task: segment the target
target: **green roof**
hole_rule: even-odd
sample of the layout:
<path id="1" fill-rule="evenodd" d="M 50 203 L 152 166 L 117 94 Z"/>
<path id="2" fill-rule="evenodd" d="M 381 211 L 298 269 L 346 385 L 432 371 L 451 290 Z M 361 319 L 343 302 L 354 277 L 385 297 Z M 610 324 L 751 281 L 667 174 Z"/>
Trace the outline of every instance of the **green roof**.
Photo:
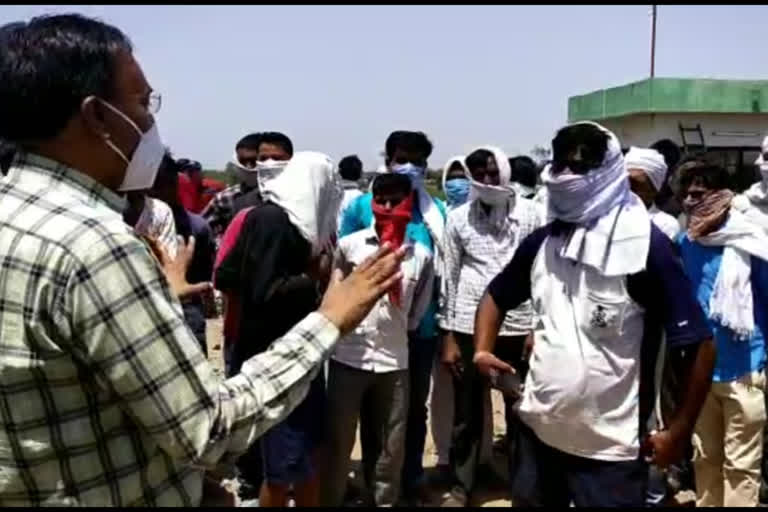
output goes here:
<path id="1" fill-rule="evenodd" d="M 568 98 L 568 121 L 597 120 L 634 114 L 661 113 L 768 113 L 768 80 L 734 80 L 653 78 L 617 87 L 600 90 L 587 94 Z"/>

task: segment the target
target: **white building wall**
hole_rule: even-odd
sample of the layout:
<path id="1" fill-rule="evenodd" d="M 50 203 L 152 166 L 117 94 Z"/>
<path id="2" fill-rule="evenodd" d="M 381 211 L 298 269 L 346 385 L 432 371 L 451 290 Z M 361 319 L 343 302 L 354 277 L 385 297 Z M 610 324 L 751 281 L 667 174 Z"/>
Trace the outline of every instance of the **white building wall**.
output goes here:
<path id="1" fill-rule="evenodd" d="M 646 147 L 659 139 L 668 138 L 682 145 L 678 124 L 682 123 L 684 127 L 693 128 L 700 123 L 706 144 L 710 147 L 722 146 L 727 147 L 760 147 L 762 140 L 768 132 L 768 114 L 664 114 L 643 114 L 603 120 L 599 122 L 615 133 L 624 147 L 635 146 Z M 686 131 L 686 139 L 689 144 L 699 144 L 698 134 Z"/>

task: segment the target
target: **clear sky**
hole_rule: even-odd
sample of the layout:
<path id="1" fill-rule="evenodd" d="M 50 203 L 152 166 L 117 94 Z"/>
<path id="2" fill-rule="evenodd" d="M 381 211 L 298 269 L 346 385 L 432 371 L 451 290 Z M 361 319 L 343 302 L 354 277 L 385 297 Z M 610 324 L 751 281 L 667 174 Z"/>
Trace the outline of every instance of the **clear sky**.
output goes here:
<path id="1" fill-rule="evenodd" d="M 50 12 L 78 12 L 113 23 L 129 35 L 150 83 L 164 96 L 158 120 L 161 134 L 176 156 L 198 159 L 208 168 L 223 168 L 238 139 L 249 131 L 284 130 L 297 148 L 324 151 L 336 159 L 351 153 L 358 153 L 369 169 L 378 165 L 386 136 L 395 129 L 423 129 L 436 146 L 429 166 L 440 168 L 447 158 L 481 144 L 497 144 L 511 154 L 526 153 L 536 144 L 548 144 L 555 130 L 567 119 L 567 97 L 646 78 L 649 72 L 650 5 L 602 6 L 135 6 L 3 6 L 0 10 L 0 24 Z M 767 6 L 687 6 L 659 6 L 656 76 L 747 79 L 768 79 Z"/>

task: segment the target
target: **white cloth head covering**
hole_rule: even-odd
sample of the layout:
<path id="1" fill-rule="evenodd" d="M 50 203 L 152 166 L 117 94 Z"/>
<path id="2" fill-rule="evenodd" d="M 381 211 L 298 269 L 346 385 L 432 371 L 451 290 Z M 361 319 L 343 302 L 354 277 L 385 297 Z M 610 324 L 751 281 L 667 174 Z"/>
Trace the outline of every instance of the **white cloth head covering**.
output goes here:
<path id="1" fill-rule="evenodd" d="M 473 149 L 470 153 L 481 149 L 488 151 L 493 154 L 499 173 L 499 186 L 491 186 L 483 184 L 474 180 L 469 169 L 465 166 L 465 172 L 472 185 L 470 193 L 469 200 L 471 201 L 479 197 L 479 188 L 497 188 L 507 192 L 513 197 L 516 191 L 510 186 L 511 178 L 511 169 L 507 155 L 498 147 L 489 145 L 485 145 Z"/>
<path id="2" fill-rule="evenodd" d="M 765 232 L 739 212 L 731 208 L 727 220 L 720 229 L 703 237 L 699 237 L 696 241 L 706 246 L 724 246 L 722 259 L 709 301 L 710 317 L 733 331 L 738 339 L 750 339 L 754 331 L 754 308 L 751 280 L 751 255 L 768 262 L 768 237 Z"/>
<path id="3" fill-rule="evenodd" d="M 423 217 L 424 222 L 433 239 L 433 248 L 436 253 L 442 243 L 445 225 L 445 220 L 436 203 L 434 198 L 428 193 L 423 180 L 415 189 L 417 196 L 419 209 Z"/>
<path id="4" fill-rule="evenodd" d="M 282 172 L 262 182 L 261 189 L 264 200 L 269 201 L 281 207 L 302 235 L 312 246 L 312 254 L 316 255 L 329 245 L 336 228 L 338 213 L 343 196 L 343 191 L 338 174 L 332 161 L 327 155 L 316 152 L 305 151 L 295 153 Z"/>
<path id="5" fill-rule="evenodd" d="M 648 177 L 657 192 L 662 188 L 666 179 L 668 169 L 663 156 L 657 151 L 653 149 L 631 147 L 624 157 L 627 169 L 635 168 L 643 170 Z"/>
<path id="6" fill-rule="evenodd" d="M 768 231 L 768 162 L 765 161 L 763 154 L 768 152 L 768 135 L 763 141 L 760 154 L 754 163 L 758 168 L 762 177 L 761 181 L 753 184 L 748 190 L 734 198 L 732 202 L 732 208 L 742 213 L 751 221 L 757 224 L 763 229 Z"/>
<path id="7" fill-rule="evenodd" d="M 454 163 L 458 162 L 466 174 L 467 168 L 465 162 L 465 155 L 458 155 L 450 158 L 446 163 L 443 169 L 442 176 L 442 189 L 445 190 L 445 185 L 447 180 L 447 176 L 450 170 Z"/>
<path id="8" fill-rule="evenodd" d="M 511 185 L 511 169 L 507 155 L 498 147 L 486 145 L 474 149 L 472 152 L 482 149 L 492 153 L 499 171 L 499 185 L 489 185 L 476 181 L 467 167 L 465 172 L 471 183 L 471 188 L 468 201 L 480 200 L 491 207 L 490 214 L 490 223 L 498 228 L 504 227 L 513 208 L 516 196 L 515 190 Z"/>
<path id="9" fill-rule="evenodd" d="M 630 191 L 624 159 L 619 141 L 613 133 L 597 123 L 583 122 L 594 125 L 610 136 L 602 165 L 582 176 L 568 173 L 552 174 L 550 164 L 544 169 L 542 176 L 546 189 L 548 217 L 577 225 L 560 251 L 561 256 L 591 267 L 606 276 L 616 276 L 636 273 L 645 269 L 650 243 L 651 222 L 646 207 L 639 198 Z"/>

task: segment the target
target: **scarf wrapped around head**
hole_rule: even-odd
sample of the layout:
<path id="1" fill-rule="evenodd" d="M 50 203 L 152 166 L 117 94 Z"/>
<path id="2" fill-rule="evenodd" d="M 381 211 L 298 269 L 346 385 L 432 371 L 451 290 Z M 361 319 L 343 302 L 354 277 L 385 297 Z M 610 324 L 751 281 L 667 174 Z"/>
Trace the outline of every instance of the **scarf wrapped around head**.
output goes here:
<path id="1" fill-rule="evenodd" d="M 561 256 L 592 267 L 605 276 L 616 276 L 636 273 L 645 269 L 650 243 L 651 224 L 646 207 L 639 198 L 630 191 L 624 160 L 619 142 L 614 134 L 597 123 L 584 122 L 596 126 L 609 136 L 606 153 L 600 166 L 584 175 L 568 173 L 553 174 L 551 164 L 544 169 L 542 177 L 546 190 L 548 217 L 575 225 L 571 235 L 562 247 Z"/>
<path id="2" fill-rule="evenodd" d="M 375 202 L 371 203 L 374 217 L 374 225 L 381 244 L 386 242 L 395 250 L 401 247 L 405 239 L 406 228 L 412 217 L 413 201 L 413 194 L 408 194 L 408 196 L 396 206 L 389 211 Z M 401 281 L 399 281 L 389 289 L 389 296 L 392 303 L 399 307 L 401 306 L 401 294 L 402 288 Z"/>
<path id="3" fill-rule="evenodd" d="M 710 318 L 733 331 L 736 339 L 750 340 L 754 332 L 754 305 L 751 278 L 751 256 L 768 262 L 768 237 L 762 229 L 736 210 L 728 210 L 726 205 L 729 194 L 719 194 L 703 204 L 699 203 L 692 211 L 692 217 L 699 220 L 693 232 L 700 235 L 694 238 L 689 225 L 688 237 L 705 246 L 720 246 L 724 248 L 720 265 L 709 301 L 709 314 Z M 724 223 L 714 231 L 707 233 L 706 229 L 711 229 L 715 223 L 723 222 L 723 216 L 727 216 Z"/>
<path id="4" fill-rule="evenodd" d="M 723 189 L 711 193 L 704 197 L 687 211 L 688 221 L 688 235 L 691 240 L 696 240 L 708 234 L 718 228 L 723 222 L 730 208 L 732 200 L 734 196 L 731 190 Z"/>
<path id="5" fill-rule="evenodd" d="M 468 201 L 470 191 L 469 180 L 464 177 L 460 179 L 454 179 L 448 180 L 448 175 L 452 167 L 457 163 L 461 166 L 465 175 L 467 171 L 464 155 L 451 157 L 444 166 L 442 174 L 442 188 L 445 194 L 447 206 L 449 210 L 460 206 Z"/>
<path id="6" fill-rule="evenodd" d="M 764 230 L 768 231 L 768 164 L 763 155 L 768 153 L 768 135 L 763 141 L 760 154 L 754 163 L 757 167 L 762 177 L 761 181 L 755 183 L 746 191 L 741 195 L 734 198 L 732 207 L 743 213 L 751 220 L 759 224 Z"/>
<path id="7" fill-rule="evenodd" d="M 282 171 L 264 180 L 260 185 L 263 198 L 281 207 L 302 235 L 312 246 L 312 256 L 317 255 L 332 244 L 336 228 L 338 213 L 343 196 L 343 191 L 338 173 L 334 169 L 334 164 L 328 156 L 317 152 L 303 151 L 295 154 Z"/>
<path id="8" fill-rule="evenodd" d="M 467 168 L 465 172 L 471 183 L 470 201 L 477 200 L 491 207 L 489 215 L 491 224 L 499 228 L 505 227 L 509 214 L 515 203 L 516 193 L 511 184 L 511 169 L 507 155 L 498 147 L 487 145 L 476 148 L 472 152 L 481 149 L 492 153 L 499 172 L 499 185 L 490 185 L 476 181 Z"/>
<path id="9" fill-rule="evenodd" d="M 646 174 L 657 192 L 663 187 L 667 174 L 667 166 L 663 156 L 657 150 L 635 147 L 631 147 L 624 157 L 627 169 L 635 168 L 640 169 Z"/>

